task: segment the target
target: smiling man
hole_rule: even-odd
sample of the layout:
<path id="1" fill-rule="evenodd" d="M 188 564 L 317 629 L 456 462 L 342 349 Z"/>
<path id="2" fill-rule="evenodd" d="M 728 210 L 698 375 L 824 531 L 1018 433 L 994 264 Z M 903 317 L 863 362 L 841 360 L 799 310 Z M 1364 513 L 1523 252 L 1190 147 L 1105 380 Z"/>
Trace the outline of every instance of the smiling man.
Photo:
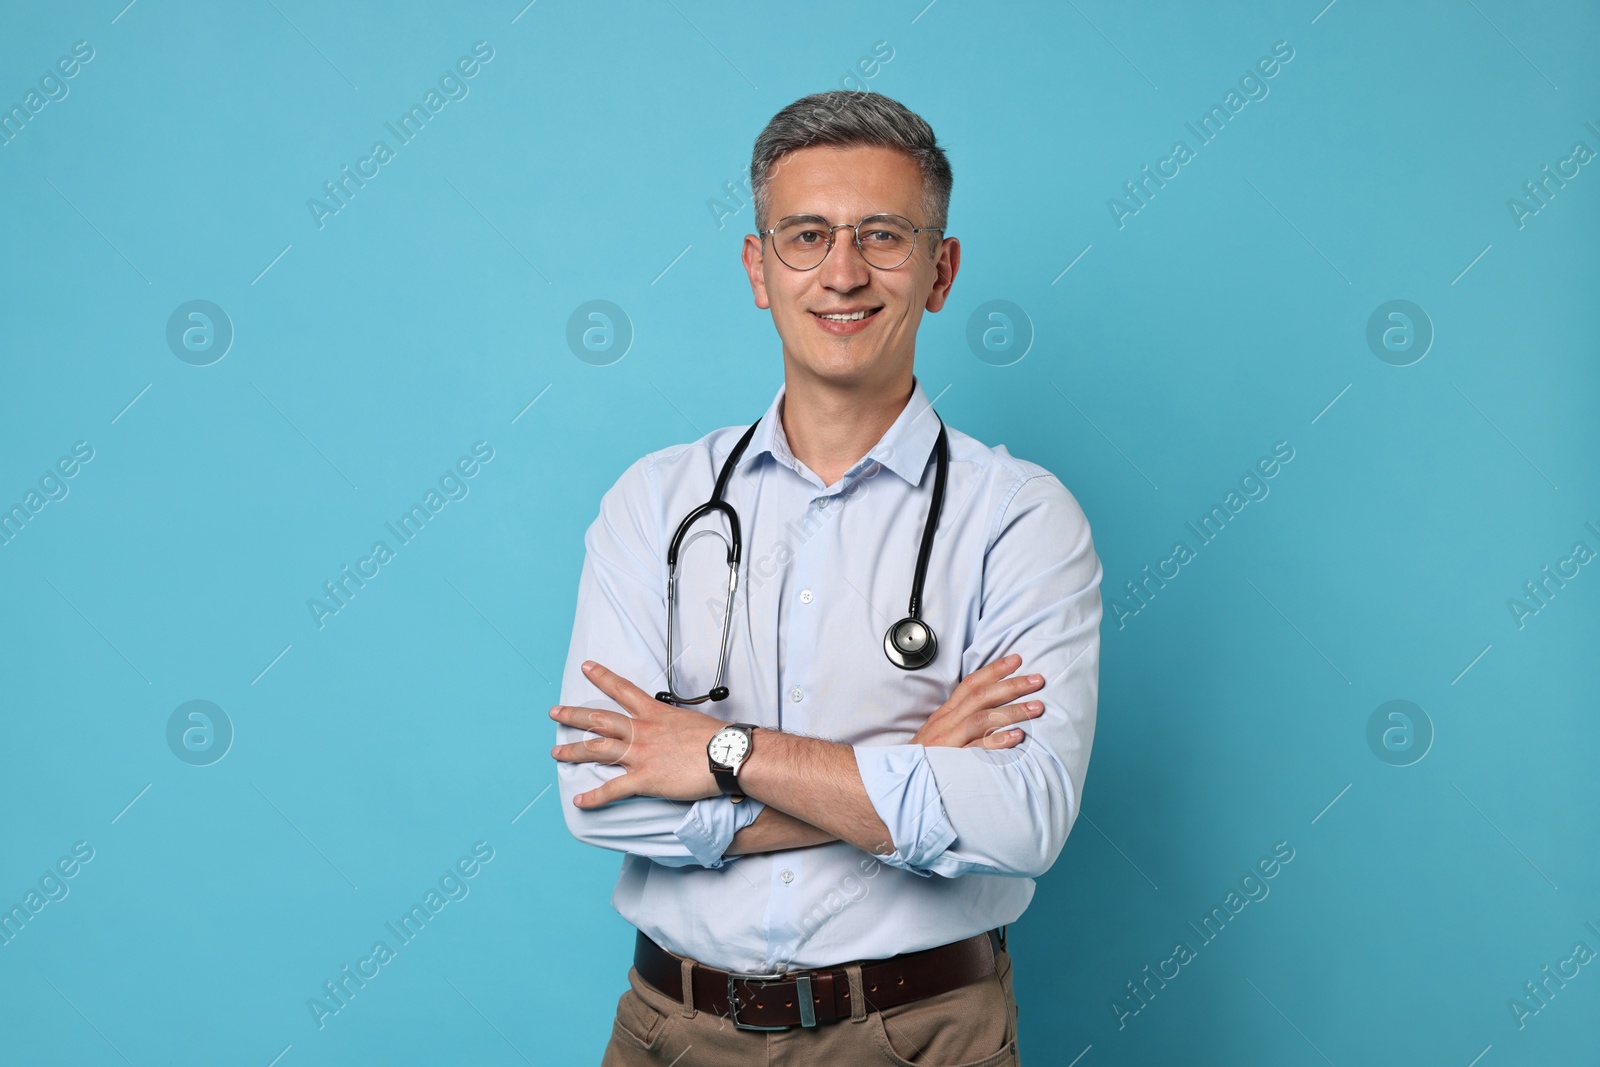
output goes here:
<path id="1" fill-rule="evenodd" d="M 769 311 L 782 344 L 784 383 L 760 420 L 641 457 L 604 496 L 587 544 L 553 750 L 568 829 L 581 841 L 626 854 L 611 903 L 639 932 L 603 1064 L 1019 1063 L 1007 926 L 1022 915 L 1078 815 L 1096 719 L 1102 569 L 1080 505 L 1051 471 L 944 425 L 913 372 L 921 316 L 943 308 L 960 265 L 960 243 L 945 236 L 952 170 L 926 121 L 878 93 L 830 92 L 804 97 L 777 113 L 757 140 L 750 168 L 757 227 L 742 248 L 756 306 Z"/>

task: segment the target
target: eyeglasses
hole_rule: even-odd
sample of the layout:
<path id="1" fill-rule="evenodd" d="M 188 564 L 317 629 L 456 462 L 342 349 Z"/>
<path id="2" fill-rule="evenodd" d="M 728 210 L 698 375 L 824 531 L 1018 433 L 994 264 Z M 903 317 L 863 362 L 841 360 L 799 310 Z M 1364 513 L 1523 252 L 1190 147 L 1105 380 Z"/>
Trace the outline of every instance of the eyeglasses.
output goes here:
<path id="1" fill-rule="evenodd" d="M 779 220 L 773 228 L 759 232 L 761 237 L 771 236 L 773 249 L 783 263 L 794 270 L 810 270 L 820 265 L 834 244 L 834 232 L 839 228 L 852 228 L 856 246 L 867 263 L 875 268 L 887 270 L 898 268 L 910 259 L 921 232 L 943 232 L 943 227 L 915 227 L 909 219 L 896 214 L 878 214 L 864 218 L 856 224 L 830 224 L 826 219 L 813 215 L 792 215 Z"/>

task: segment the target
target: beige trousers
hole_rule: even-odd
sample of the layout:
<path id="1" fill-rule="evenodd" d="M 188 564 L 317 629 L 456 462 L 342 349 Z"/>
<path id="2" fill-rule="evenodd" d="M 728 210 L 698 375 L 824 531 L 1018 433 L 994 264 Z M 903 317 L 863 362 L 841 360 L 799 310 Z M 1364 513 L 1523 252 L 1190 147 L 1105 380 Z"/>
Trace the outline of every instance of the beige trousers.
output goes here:
<path id="1" fill-rule="evenodd" d="M 859 1016 L 817 1026 L 765 1032 L 737 1029 L 730 1020 L 704 1010 L 693 1010 L 644 981 L 631 965 L 628 973 L 629 989 L 622 994 L 601 1067 L 641 1067 L 648 1064 L 675 1067 L 941 1067 L 1019 1067 L 1011 959 L 1007 950 L 998 951 L 994 976 L 918 1001 L 881 1010 L 864 1010 L 871 1005 L 858 1006 Z M 860 989 L 859 963 L 845 966 L 853 971 L 851 987 Z"/>

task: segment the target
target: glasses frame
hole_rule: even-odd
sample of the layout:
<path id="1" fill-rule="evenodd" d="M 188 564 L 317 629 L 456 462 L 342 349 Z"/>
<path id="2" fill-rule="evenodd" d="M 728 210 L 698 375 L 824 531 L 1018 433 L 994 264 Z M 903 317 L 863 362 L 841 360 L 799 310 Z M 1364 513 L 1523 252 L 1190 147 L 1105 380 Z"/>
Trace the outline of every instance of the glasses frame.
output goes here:
<path id="1" fill-rule="evenodd" d="M 854 224 L 833 224 L 819 214 L 799 213 L 780 218 L 773 227 L 758 232 L 758 237 L 763 240 L 775 234 L 777 229 L 787 220 L 800 218 L 818 220 L 828 231 L 828 245 L 822 257 L 810 267 L 796 267 L 788 263 L 777 249 L 775 239 L 773 246 L 775 256 L 789 269 L 802 272 L 816 269 L 821 266 L 835 245 L 835 231 L 840 228 L 851 228 L 853 232 L 853 243 L 867 265 L 880 270 L 896 270 L 908 263 L 916 253 L 918 237 L 922 232 L 944 232 L 945 227 L 910 227 L 913 235 L 912 245 L 905 259 L 893 267 L 880 267 L 866 259 L 866 252 L 860 241 L 859 227 L 874 218 L 895 218 L 902 219 L 909 224 L 912 220 L 896 213 L 879 213 L 864 217 Z"/>

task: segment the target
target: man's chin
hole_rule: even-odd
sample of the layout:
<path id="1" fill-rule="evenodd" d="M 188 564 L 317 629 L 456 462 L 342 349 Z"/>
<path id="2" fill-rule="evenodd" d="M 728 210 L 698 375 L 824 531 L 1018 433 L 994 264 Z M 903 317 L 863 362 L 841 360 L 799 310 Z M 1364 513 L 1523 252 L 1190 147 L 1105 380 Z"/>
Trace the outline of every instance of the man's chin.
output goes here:
<path id="1" fill-rule="evenodd" d="M 802 350 L 800 355 L 793 360 L 807 376 L 844 388 L 862 385 L 881 376 L 884 358 L 879 347 L 853 344 L 846 338 L 843 343 L 821 346 L 814 345 Z"/>

